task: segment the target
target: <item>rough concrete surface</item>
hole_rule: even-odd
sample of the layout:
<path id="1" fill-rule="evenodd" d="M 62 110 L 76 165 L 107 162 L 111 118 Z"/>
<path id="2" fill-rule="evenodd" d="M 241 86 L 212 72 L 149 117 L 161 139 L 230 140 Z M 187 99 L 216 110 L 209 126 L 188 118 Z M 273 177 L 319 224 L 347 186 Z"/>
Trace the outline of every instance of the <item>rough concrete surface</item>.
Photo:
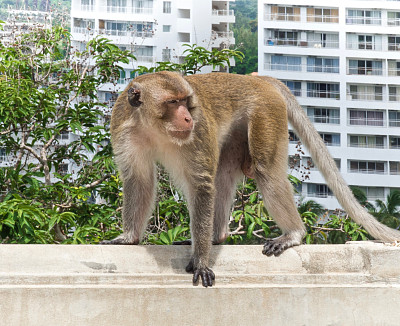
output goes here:
<path id="1" fill-rule="evenodd" d="M 210 289 L 192 285 L 191 276 L 183 270 L 190 258 L 190 246 L 102 246 L 70 245 L 0 245 L 0 326 L 29 325 L 196 325 L 331 325 L 400 326 L 400 247 L 366 242 L 342 245 L 306 245 L 290 249 L 278 257 L 267 257 L 261 254 L 261 246 L 213 246 L 211 266 L 216 275 L 216 285 Z"/>

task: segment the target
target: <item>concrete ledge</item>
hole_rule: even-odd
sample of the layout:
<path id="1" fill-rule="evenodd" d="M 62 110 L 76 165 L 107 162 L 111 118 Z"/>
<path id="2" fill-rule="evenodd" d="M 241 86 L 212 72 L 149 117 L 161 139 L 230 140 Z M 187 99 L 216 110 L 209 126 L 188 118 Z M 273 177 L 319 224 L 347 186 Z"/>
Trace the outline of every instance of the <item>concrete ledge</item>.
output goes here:
<path id="1" fill-rule="evenodd" d="M 212 266 L 217 278 L 214 288 L 192 287 L 190 275 L 185 273 L 184 269 L 190 257 L 190 248 L 185 246 L 105 246 L 41 245 L 0 245 L 0 325 L 171 325 L 382 325 L 400 325 L 400 248 L 370 242 L 344 245 L 309 245 L 289 249 L 279 257 L 265 257 L 261 252 L 261 246 L 213 246 Z"/>

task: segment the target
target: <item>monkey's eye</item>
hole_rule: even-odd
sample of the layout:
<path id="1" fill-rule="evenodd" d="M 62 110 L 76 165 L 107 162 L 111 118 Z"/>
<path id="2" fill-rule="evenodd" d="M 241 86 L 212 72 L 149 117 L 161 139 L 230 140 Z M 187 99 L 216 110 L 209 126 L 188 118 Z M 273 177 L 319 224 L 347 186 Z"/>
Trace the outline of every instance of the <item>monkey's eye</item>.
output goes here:
<path id="1" fill-rule="evenodd" d="M 165 101 L 168 103 L 166 104 L 175 104 L 179 102 L 178 100 L 174 99 L 172 100 Z"/>

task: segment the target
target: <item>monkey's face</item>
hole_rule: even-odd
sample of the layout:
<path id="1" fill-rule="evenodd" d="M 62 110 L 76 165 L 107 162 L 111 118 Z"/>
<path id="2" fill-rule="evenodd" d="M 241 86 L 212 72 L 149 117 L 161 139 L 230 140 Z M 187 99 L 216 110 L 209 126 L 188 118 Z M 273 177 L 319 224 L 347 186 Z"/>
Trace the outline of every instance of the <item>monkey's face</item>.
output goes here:
<path id="1" fill-rule="evenodd" d="M 178 145 L 182 145 L 191 141 L 193 137 L 192 134 L 195 124 L 195 120 L 194 113 L 195 109 L 193 91 L 190 86 L 179 74 L 163 72 L 149 75 L 141 76 L 136 79 L 128 86 L 127 95 L 127 99 L 131 107 L 137 112 L 144 126 L 151 130 L 153 134 L 163 134 L 169 138 L 172 142 Z M 147 77 L 152 76 L 152 78 Z"/>

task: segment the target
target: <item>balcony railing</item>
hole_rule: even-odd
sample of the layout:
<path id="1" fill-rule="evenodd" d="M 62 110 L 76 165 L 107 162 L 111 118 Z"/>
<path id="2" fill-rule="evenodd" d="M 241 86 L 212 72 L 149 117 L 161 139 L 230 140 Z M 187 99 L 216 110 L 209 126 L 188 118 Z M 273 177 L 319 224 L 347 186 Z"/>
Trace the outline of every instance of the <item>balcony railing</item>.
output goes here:
<path id="1" fill-rule="evenodd" d="M 296 39 L 288 39 L 270 38 L 265 38 L 264 41 L 264 45 L 271 46 L 294 46 L 298 47 L 315 48 L 339 48 L 339 42 L 337 41 L 308 41 Z"/>
<path id="2" fill-rule="evenodd" d="M 381 51 L 382 49 L 382 42 L 349 42 L 349 40 L 346 44 L 346 48 L 350 50 L 370 50 Z"/>
<path id="3" fill-rule="evenodd" d="M 383 93 L 367 92 L 349 92 L 348 95 L 348 100 L 355 101 L 382 101 L 383 99 Z"/>
<path id="4" fill-rule="evenodd" d="M 92 4 L 81 4 L 81 10 L 84 11 L 94 11 L 95 6 Z"/>
<path id="5" fill-rule="evenodd" d="M 340 92 L 338 91 L 334 91 L 316 90 L 307 90 L 307 97 L 314 98 L 321 98 L 338 99 L 336 100 L 340 99 Z"/>
<path id="6" fill-rule="evenodd" d="M 388 51 L 400 51 L 400 43 L 388 43 Z"/>
<path id="7" fill-rule="evenodd" d="M 383 74 L 383 69 L 381 68 L 375 68 L 357 67 L 348 67 L 348 71 L 347 74 L 350 75 L 367 75 L 382 76 Z"/>
<path id="8" fill-rule="evenodd" d="M 377 118 L 349 118 L 349 124 L 353 126 L 375 126 L 382 127 L 386 126 L 385 120 Z"/>
<path id="9" fill-rule="evenodd" d="M 400 127 L 400 120 L 393 119 L 389 119 L 389 127 Z"/>
<path id="10" fill-rule="evenodd" d="M 388 18 L 387 22 L 388 26 L 400 26 L 400 19 L 398 18 Z"/>
<path id="11" fill-rule="evenodd" d="M 277 13 L 267 13 L 265 14 L 264 15 L 264 20 L 267 21 L 290 21 L 297 22 L 318 23 L 338 23 L 340 18 L 336 15 L 307 15 L 306 21 L 302 21 L 300 16 L 299 14 Z"/>
<path id="12" fill-rule="evenodd" d="M 381 25 L 381 18 L 379 17 L 373 17 L 355 16 L 346 16 L 346 24 L 350 24 L 369 25 Z"/>
<path id="13" fill-rule="evenodd" d="M 147 38 L 151 38 L 154 36 L 152 31 L 136 31 L 132 30 L 132 31 L 117 30 L 97 29 L 93 29 L 85 27 L 74 27 L 73 30 L 74 33 L 86 34 L 90 34 L 94 33 L 97 34 L 101 34 L 111 36 L 125 36 L 136 37 Z"/>
<path id="14" fill-rule="evenodd" d="M 103 12 L 113 13 L 117 13 L 136 14 L 146 14 L 148 15 L 153 13 L 153 8 L 134 7 L 126 6 L 103 6 L 101 7 Z"/>
<path id="15" fill-rule="evenodd" d="M 331 117 L 323 115 L 314 115 L 312 116 L 308 116 L 311 122 L 315 123 L 334 124 L 340 124 L 340 117 Z"/>
<path id="16" fill-rule="evenodd" d="M 214 9 L 212 12 L 212 15 L 215 16 L 232 16 L 234 15 L 234 11 L 232 10 L 218 10 Z"/>
<path id="17" fill-rule="evenodd" d="M 386 170 L 369 169 L 355 169 L 349 168 L 348 171 L 349 173 L 353 173 L 370 174 L 380 174 L 378 175 L 388 174 L 384 171 Z"/>
<path id="18" fill-rule="evenodd" d="M 400 69 L 398 68 L 389 68 L 388 71 L 388 75 L 391 76 L 400 76 Z"/>
<path id="19" fill-rule="evenodd" d="M 271 14 L 272 13 L 266 13 L 264 16 L 264 20 L 269 21 L 293 21 L 300 22 L 301 18 L 300 15 L 296 14 L 275 13 Z"/>
<path id="20" fill-rule="evenodd" d="M 362 148 L 369 148 L 378 149 L 382 149 L 386 148 L 383 144 L 381 145 L 377 144 L 359 143 L 351 143 L 350 142 L 349 147 Z"/>
<path id="21" fill-rule="evenodd" d="M 339 73 L 339 66 L 316 65 L 296 64 L 285 64 L 269 63 L 265 63 L 264 65 L 264 69 L 268 71 L 274 71 L 278 70 L 283 71 L 306 72 L 335 73 Z"/>
<path id="22" fill-rule="evenodd" d="M 223 38 L 233 38 L 234 36 L 234 35 L 233 31 L 212 31 L 212 35 L 215 35 L 216 37 Z"/>
<path id="23" fill-rule="evenodd" d="M 336 15 L 307 15 L 307 22 L 312 23 L 320 22 L 325 23 L 338 23 L 339 21 L 339 17 Z"/>

